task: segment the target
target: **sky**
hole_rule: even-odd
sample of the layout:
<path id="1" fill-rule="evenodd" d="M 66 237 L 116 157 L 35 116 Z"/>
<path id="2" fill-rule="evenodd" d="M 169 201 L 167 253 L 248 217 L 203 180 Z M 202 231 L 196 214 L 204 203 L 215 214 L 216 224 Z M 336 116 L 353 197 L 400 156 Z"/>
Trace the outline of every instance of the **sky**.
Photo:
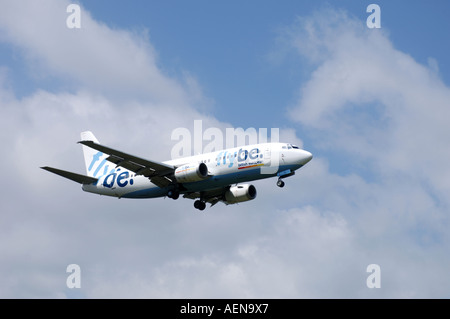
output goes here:
<path id="1" fill-rule="evenodd" d="M 0 298 L 450 298 L 450 238 L 449 234 L 450 152 L 450 45 L 448 39 L 450 4 L 445 1 L 355 1 L 220 1 L 106 1 L 0 1 L 0 102 L 3 152 L 1 170 L 2 181 L 0 227 Z M 91 130 L 103 144 L 155 161 L 169 160 L 176 142 L 170 136 L 176 128 L 192 130 L 199 119 L 203 129 L 218 128 L 225 134 L 227 128 L 278 128 L 280 141 L 294 143 L 313 153 L 314 159 L 286 181 L 284 189 L 276 187 L 276 178 L 253 182 L 259 193 L 254 201 L 227 206 L 221 203 L 200 213 L 189 199 L 118 199 L 84 193 L 77 184 L 39 169 L 46 165 L 84 174 L 85 168 L 79 138 L 82 131 Z M 380 28 L 368 28 L 366 7 L 373 2 L 380 6 Z M 67 7 L 72 3 L 80 5 L 80 28 L 69 28 Z M 68 288 L 68 265 L 79 265 L 81 288 Z M 379 288 L 368 287 L 368 265 L 378 265 Z"/>

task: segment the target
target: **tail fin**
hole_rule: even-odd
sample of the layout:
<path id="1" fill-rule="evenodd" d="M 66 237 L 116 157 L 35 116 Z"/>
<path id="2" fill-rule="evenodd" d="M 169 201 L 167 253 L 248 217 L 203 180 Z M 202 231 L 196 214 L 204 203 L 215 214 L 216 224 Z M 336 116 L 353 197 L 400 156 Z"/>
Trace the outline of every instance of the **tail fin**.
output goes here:
<path id="1" fill-rule="evenodd" d="M 95 177 L 100 176 L 104 174 L 108 171 L 108 166 L 106 159 L 108 155 L 84 145 L 82 145 L 87 175 L 91 177 Z M 81 141 L 92 141 L 95 143 L 100 144 L 99 142 L 92 132 L 86 131 L 81 133 Z"/>

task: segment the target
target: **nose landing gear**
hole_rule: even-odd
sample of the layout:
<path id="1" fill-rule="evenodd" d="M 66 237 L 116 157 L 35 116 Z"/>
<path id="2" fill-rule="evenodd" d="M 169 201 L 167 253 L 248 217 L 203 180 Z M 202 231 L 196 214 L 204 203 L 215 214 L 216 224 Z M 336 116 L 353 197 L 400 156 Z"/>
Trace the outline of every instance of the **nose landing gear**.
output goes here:
<path id="1" fill-rule="evenodd" d="M 276 184 L 277 184 L 277 186 L 281 188 L 285 186 L 285 182 L 280 178 L 279 178 Z"/>
<path id="2" fill-rule="evenodd" d="M 281 188 L 285 186 L 285 184 L 283 180 L 282 179 L 295 175 L 295 171 L 290 170 L 292 169 L 288 169 L 286 170 L 281 172 L 277 174 L 278 176 L 277 186 Z"/>

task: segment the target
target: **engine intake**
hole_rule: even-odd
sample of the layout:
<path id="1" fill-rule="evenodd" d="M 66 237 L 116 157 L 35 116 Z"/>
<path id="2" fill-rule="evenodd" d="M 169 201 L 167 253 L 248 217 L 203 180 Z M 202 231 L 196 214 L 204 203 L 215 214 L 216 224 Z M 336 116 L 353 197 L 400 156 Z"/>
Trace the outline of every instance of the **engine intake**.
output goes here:
<path id="1" fill-rule="evenodd" d="M 184 183 L 200 181 L 207 178 L 208 176 L 208 169 L 206 164 L 204 163 L 200 163 L 199 165 L 195 164 L 189 164 L 181 166 L 176 169 L 174 173 L 175 179 L 180 183 Z"/>
<path id="2" fill-rule="evenodd" d="M 257 194 L 256 188 L 253 185 L 249 184 L 239 184 L 241 185 L 231 186 L 225 193 L 225 199 L 227 204 L 232 204 L 251 200 L 255 199 Z"/>

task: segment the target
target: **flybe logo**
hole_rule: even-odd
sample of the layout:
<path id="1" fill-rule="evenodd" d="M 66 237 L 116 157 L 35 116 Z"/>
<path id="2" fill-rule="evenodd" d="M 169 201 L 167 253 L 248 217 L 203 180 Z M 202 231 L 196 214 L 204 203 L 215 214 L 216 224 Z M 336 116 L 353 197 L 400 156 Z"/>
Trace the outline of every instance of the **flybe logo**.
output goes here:
<path id="1" fill-rule="evenodd" d="M 94 154 L 88 168 L 88 172 L 91 173 L 93 170 L 92 176 L 95 177 L 101 172 L 100 176 L 106 175 L 104 179 L 102 184 L 104 187 L 111 188 L 116 184 L 120 187 L 124 187 L 128 185 L 128 184 L 133 185 L 134 182 L 130 175 L 127 171 L 119 173 L 120 172 L 120 168 L 116 170 L 114 167 L 108 174 L 109 165 L 107 163 L 106 157 L 102 159 L 104 153 L 100 152 Z M 96 166 L 95 166 L 98 161 L 100 163 Z"/>
<path id="2" fill-rule="evenodd" d="M 98 174 L 101 170 L 103 167 L 103 173 L 100 175 L 104 175 L 107 174 L 109 166 L 110 165 L 105 165 L 107 162 L 105 157 L 97 166 L 92 174 L 93 177 L 97 177 Z M 97 152 L 99 153 L 94 154 L 92 158 L 91 162 L 88 168 L 88 173 L 91 173 L 94 168 L 95 164 L 102 158 L 104 154 L 101 152 Z"/>
<path id="3" fill-rule="evenodd" d="M 216 159 L 217 161 L 217 166 L 223 165 L 227 165 L 228 161 L 228 167 L 230 168 L 235 164 L 233 163 L 237 163 L 238 169 L 249 168 L 249 167 L 262 166 L 263 164 L 263 155 L 260 151 L 259 148 L 255 148 L 249 151 L 241 148 L 239 151 L 235 151 L 234 153 L 226 151 L 219 153 Z"/>
<path id="4" fill-rule="evenodd" d="M 116 174 L 115 170 L 105 177 L 103 181 L 103 186 L 108 188 L 112 188 L 115 182 L 120 187 L 124 187 L 128 185 L 128 183 L 132 186 L 134 182 L 132 178 L 129 179 L 130 175 L 129 176 L 129 172 L 126 171 L 121 173 L 117 173 L 121 170 L 120 169 L 119 167 Z"/>

